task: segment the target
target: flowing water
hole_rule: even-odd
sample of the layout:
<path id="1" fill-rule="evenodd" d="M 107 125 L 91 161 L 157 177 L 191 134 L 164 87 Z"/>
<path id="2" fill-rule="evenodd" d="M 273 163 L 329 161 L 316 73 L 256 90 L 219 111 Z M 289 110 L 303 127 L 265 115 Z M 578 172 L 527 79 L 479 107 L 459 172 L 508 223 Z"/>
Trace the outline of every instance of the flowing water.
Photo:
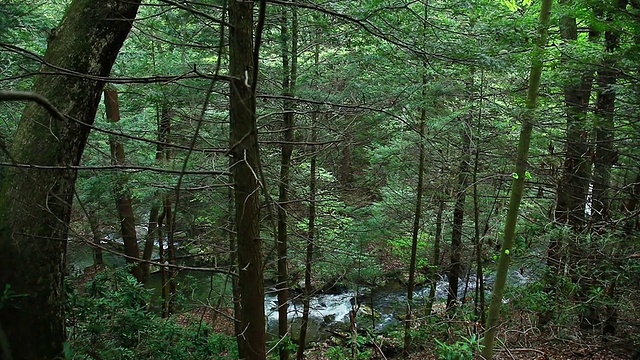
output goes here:
<path id="1" fill-rule="evenodd" d="M 366 321 L 368 326 L 372 326 L 379 330 L 399 322 L 401 317 L 406 313 L 407 301 L 406 286 L 399 283 L 392 284 L 360 292 L 354 290 L 335 294 L 315 294 L 310 299 L 310 318 L 308 326 L 308 341 L 322 341 L 330 335 L 329 331 L 345 331 L 349 325 L 349 314 L 355 307 L 359 309 L 359 321 Z M 229 294 L 231 285 L 223 276 L 210 274 L 199 271 L 180 271 L 177 280 L 182 291 L 186 291 L 187 298 L 196 303 L 202 302 L 218 294 Z M 69 253 L 68 262 L 71 270 L 77 272 L 93 264 L 91 246 L 74 244 Z M 278 326 L 277 296 L 274 289 L 267 289 L 265 300 L 265 310 L 267 318 L 267 331 L 276 335 Z M 300 295 L 293 294 L 293 300 L 289 302 L 288 315 L 292 328 L 291 334 L 298 334 L 303 307 Z M 509 284 L 519 286 L 531 282 L 536 276 L 530 272 L 519 269 L 509 272 Z M 468 279 L 460 279 L 458 293 L 459 297 L 473 297 L 475 288 L 476 278 L 474 274 L 469 274 Z M 413 297 L 415 306 L 426 305 L 431 287 L 427 285 L 416 289 Z M 446 276 L 441 276 L 436 285 L 436 303 L 446 300 L 448 283 Z M 122 258 L 104 251 L 105 261 L 108 265 L 121 266 L 126 263 Z M 148 287 L 159 292 L 161 286 L 160 273 L 151 275 Z M 495 275 L 485 275 L 485 285 L 488 295 L 495 279 Z"/>

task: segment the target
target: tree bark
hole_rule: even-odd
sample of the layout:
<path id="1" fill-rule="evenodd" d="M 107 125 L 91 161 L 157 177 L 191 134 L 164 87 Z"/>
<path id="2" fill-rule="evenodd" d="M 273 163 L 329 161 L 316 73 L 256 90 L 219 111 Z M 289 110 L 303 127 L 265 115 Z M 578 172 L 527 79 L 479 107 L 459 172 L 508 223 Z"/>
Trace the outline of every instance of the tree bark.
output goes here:
<path id="1" fill-rule="evenodd" d="M 123 241 L 127 264 L 132 265 L 131 272 L 134 277 L 141 283 L 143 279 L 142 270 L 139 263 L 139 251 L 135 226 L 135 222 L 131 196 L 126 187 L 127 178 L 124 174 L 116 169 L 114 184 L 114 193 L 116 200 L 116 206 L 120 224 L 121 234 Z M 104 90 L 104 100 L 107 117 L 108 122 L 118 122 L 120 119 L 120 111 L 117 90 L 109 88 Z M 111 135 L 109 142 L 110 146 L 111 160 L 112 165 L 118 165 L 123 166 L 126 162 L 124 148 L 123 144 L 115 135 Z"/>
<path id="2" fill-rule="evenodd" d="M 151 260 L 154 246 L 157 236 L 158 224 L 159 206 L 156 204 L 154 204 L 151 209 L 148 222 L 148 230 L 142 257 L 144 261 L 141 265 L 142 271 L 142 281 L 144 285 L 148 282 L 150 274 L 150 266 L 149 261 Z"/>
<path id="3" fill-rule="evenodd" d="M 238 335 L 239 347 L 246 350 L 245 359 L 266 359 L 266 338 L 265 333 L 263 267 L 260 231 L 260 186 L 256 175 L 260 165 L 255 111 L 256 107 L 254 83 L 258 79 L 253 76 L 258 65 L 254 60 L 252 43 L 253 37 L 253 2 L 231 0 L 229 9 L 231 26 L 230 35 L 230 74 L 233 78 L 230 82 L 230 150 L 233 160 L 232 173 L 234 178 L 239 280 L 241 311 L 241 326 L 243 333 Z"/>
<path id="4" fill-rule="evenodd" d="M 591 211 L 591 230 L 596 231 L 604 227 L 610 216 L 610 184 L 612 167 L 617 160 L 618 155 L 614 147 L 614 115 L 616 95 L 615 85 L 617 81 L 618 73 L 615 67 L 617 62 L 614 53 L 619 48 L 620 36 L 620 30 L 615 29 L 614 14 L 610 13 L 605 17 L 610 28 L 605 31 L 605 53 L 602 61 L 602 65 L 598 70 L 597 81 L 597 96 L 595 114 L 595 124 L 596 144 L 592 182 L 593 184 Z M 579 316 L 581 328 L 590 329 L 601 323 L 599 313 L 605 309 L 599 309 L 593 303 L 587 302 L 591 289 L 596 286 L 595 279 L 588 276 L 586 281 L 581 281 L 583 277 L 579 275 L 574 277 L 580 286 L 575 299 L 585 304 Z M 593 244 L 587 244 L 583 246 L 577 243 L 576 250 L 572 252 L 576 260 L 583 259 L 591 253 Z M 619 0 L 615 2 L 619 9 L 625 9 L 628 0 Z"/>
<path id="5" fill-rule="evenodd" d="M 0 292 L 9 287 L 16 294 L 27 295 L 12 298 L 0 311 L 0 320 L 15 359 L 52 359 L 62 355 L 65 337 L 63 280 L 66 246 L 72 199 L 77 171 L 63 168 L 52 170 L 15 168 L 7 170 L 0 198 Z M 55 36 L 50 39 L 43 61 L 58 68 L 52 68 L 43 64 L 42 71 L 60 73 L 56 75 L 36 77 L 32 91 L 43 96 L 62 113 L 71 117 L 63 120 L 55 117 L 35 103 L 27 104 L 10 147 L 11 156 L 18 163 L 65 167 L 79 164 L 90 129 L 84 124 L 93 124 L 104 83 L 83 77 L 65 75 L 61 69 L 68 69 L 80 74 L 87 74 L 104 77 L 108 76 L 121 46 L 129 32 L 140 2 L 135 0 L 126 2 L 111 0 L 99 1 L 75 0 L 69 6 Z"/>
<path id="6" fill-rule="evenodd" d="M 462 231 L 463 227 L 465 206 L 469 175 L 470 145 L 470 135 L 467 120 L 463 120 L 461 128 L 462 144 L 462 157 L 459 170 L 458 179 L 458 186 L 456 194 L 456 199 L 453 216 L 453 224 L 451 244 L 450 265 L 450 269 L 448 275 L 448 282 L 449 280 L 447 301 L 446 305 L 447 311 L 452 311 L 455 307 L 458 296 L 458 288 L 460 276 L 462 275 L 462 266 L 461 259 L 463 247 L 462 240 Z"/>
<path id="7" fill-rule="evenodd" d="M 431 281 L 428 302 L 426 308 L 426 314 L 431 314 L 436 295 L 437 282 L 439 279 L 440 255 L 440 245 L 442 237 L 442 220 L 445 203 L 443 199 L 438 199 L 438 210 L 436 216 L 436 227 L 434 236 L 433 257 L 430 268 L 430 273 Z"/>
<path id="8" fill-rule="evenodd" d="M 473 176 L 473 192 L 474 214 L 474 238 L 476 269 L 476 284 L 474 298 L 474 314 L 479 320 L 481 329 L 484 329 L 486 323 L 485 300 L 485 290 L 483 270 L 483 266 L 482 245 L 485 234 L 482 234 L 480 230 L 480 211 L 478 185 L 478 178 L 477 178 L 479 163 L 479 149 L 478 144 L 475 144 L 475 150 Z M 482 121 L 481 111 L 478 118 L 478 122 Z M 488 217 L 489 219 L 493 213 L 489 211 Z"/>
<path id="9" fill-rule="evenodd" d="M 560 31 L 565 50 L 562 54 L 561 61 L 570 73 L 569 80 L 562 86 L 564 98 L 567 128 L 565 157 L 562 176 L 558 184 L 557 199 L 555 214 L 556 221 L 563 224 L 567 223 L 573 230 L 578 231 L 584 226 L 585 218 L 585 210 L 591 171 L 588 138 L 589 134 L 586 117 L 594 76 L 594 69 L 586 69 L 579 71 L 571 70 L 570 58 L 567 54 L 569 48 L 578 38 L 576 18 L 564 15 L 560 18 Z M 556 241 L 550 245 L 550 257 L 553 262 L 559 263 L 559 255 L 554 253 L 562 246 Z M 593 40 L 596 34 L 592 31 L 589 38 Z"/>
<path id="10" fill-rule="evenodd" d="M 499 259 L 489 312 L 487 328 L 483 344 L 482 356 L 486 359 L 492 359 L 493 355 L 495 339 L 499 325 L 498 321 L 504 293 L 509 265 L 511 258 L 511 252 L 515 237 L 515 232 L 519 209 L 523 194 L 526 175 L 527 162 L 533 126 L 533 111 L 537 106 L 538 92 L 543 65 L 542 59 L 545 46 L 547 42 L 549 21 L 553 0 L 543 0 L 541 7 L 538 29 L 538 35 L 532 56 L 532 64 L 529 77 L 529 83 L 525 110 L 522 116 L 522 126 L 519 139 L 515 169 L 508 212 L 505 224 L 504 236 Z"/>
<path id="11" fill-rule="evenodd" d="M 597 84 L 596 119 L 595 123 L 596 143 L 593 176 L 592 209 L 592 222 L 596 224 L 609 219 L 610 196 L 609 191 L 611 174 L 611 170 L 616 161 L 618 156 L 613 147 L 614 137 L 614 115 L 616 94 L 615 87 L 617 80 L 618 72 L 615 67 L 617 62 L 614 53 L 619 46 L 620 30 L 610 29 L 605 32 L 605 53 L 601 68 L 598 69 Z M 620 9 L 625 9 L 628 0 L 620 0 L 616 2 Z M 606 19 L 613 28 L 613 15 L 609 14 Z"/>
<path id="12" fill-rule="evenodd" d="M 310 309 L 310 298 L 312 291 L 311 281 L 312 273 L 312 265 L 315 236 L 316 202 L 316 164 L 317 158 L 315 145 L 310 145 L 309 150 L 311 154 L 310 164 L 309 185 L 309 199 L 308 216 L 309 222 L 306 243 L 305 266 L 304 284 L 303 307 L 299 337 L 299 345 L 296 356 L 297 360 L 304 360 L 304 355 L 309 317 Z M 315 33 L 314 66 L 316 80 L 319 76 L 319 67 L 320 39 L 321 29 L 316 26 Z M 319 111 L 315 111 L 311 116 L 311 144 L 317 143 L 317 133 L 316 124 Z M 318 20 L 315 16 L 313 20 Z"/>
<path id="13" fill-rule="evenodd" d="M 278 297 L 279 327 L 279 336 L 282 341 L 289 333 L 288 322 L 289 283 L 288 268 L 288 234 L 287 226 L 288 204 L 290 188 L 290 171 L 294 137 L 294 103 L 290 100 L 284 100 L 283 109 L 283 140 L 281 152 L 281 161 L 278 208 L 278 223 L 277 227 L 278 233 L 277 245 L 278 265 L 278 281 L 277 285 Z M 293 97 L 296 83 L 297 61 L 297 19 L 295 6 L 292 10 L 292 27 L 290 36 L 287 12 L 288 8 L 282 8 L 281 29 L 282 64 L 283 66 L 282 93 L 284 97 Z M 290 356 L 288 346 L 280 346 L 279 353 L 280 360 L 288 360 Z M 291 48 L 289 48 L 289 39 L 291 35 Z"/>
<path id="14" fill-rule="evenodd" d="M 413 295 L 415 284 L 416 261 L 422 211 L 422 204 L 424 181 L 425 159 L 424 134 L 426 125 L 427 110 L 426 105 L 422 105 L 420 109 L 420 120 L 418 134 L 418 146 L 419 150 L 418 165 L 418 181 L 416 187 L 416 199 L 413 226 L 412 227 L 412 239 L 410 260 L 409 277 L 407 287 L 407 307 L 404 330 L 404 352 L 407 356 L 411 345 L 411 329 L 413 305 Z M 422 101 L 426 101 L 427 93 L 427 76 L 426 72 L 427 64 L 428 63 L 424 62 L 422 72 Z M 426 28 L 426 17 L 424 21 L 423 32 Z M 428 8 L 425 3 L 425 17 Z"/>

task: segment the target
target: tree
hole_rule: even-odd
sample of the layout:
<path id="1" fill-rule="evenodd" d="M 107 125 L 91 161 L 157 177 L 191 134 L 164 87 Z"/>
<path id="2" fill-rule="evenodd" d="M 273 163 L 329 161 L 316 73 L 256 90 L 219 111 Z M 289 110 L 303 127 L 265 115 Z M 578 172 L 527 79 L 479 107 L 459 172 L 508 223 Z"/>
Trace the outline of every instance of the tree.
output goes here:
<path id="1" fill-rule="evenodd" d="M 142 270 L 138 260 L 139 258 L 139 251 L 136 234 L 134 214 L 132 206 L 131 194 L 126 187 L 127 176 L 116 170 L 114 185 L 114 194 L 116 198 L 116 203 L 117 213 L 121 227 L 121 234 L 124 244 L 124 252 L 127 257 L 126 262 L 132 265 L 131 272 L 138 281 L 142 282 L 143 278 Z M 110 88 L 104 91 L 104 102 L 108 120 L 114 123 L 120 121 L 120 110 L 118 100 L 118 90 Z M 124 145 L 116 136 L 112 136 L 109 141 L 111 157 L 111 164 L 121 166 L 125 165 L 125 156 Z"/>
<path id="2" fill-rule="evenodd" d="M 527 175 L 527 162 L 534 119 L 533 112 L 537 105 L 538 92 L 543 65 L 542 61 L 543 49 L 547 42 L 547 38 L 549 22 L 553 0 L 543 0 L 541 7 L 538 28 L 538 34 L 532 56 L 532 63 L 529 78 L 529 83 L 526 101 L 526 108 L 522 116 L 522 124 L 519 139 L 515 169 L 508 211 L 505 223 L 504 238 L 500 250 L 499 262 L 489 310 L 487 329 L 483 344 L 482 356 L 487 359 L 492 359 L 493 355 L 495 337 L 499 326 L 498 321 L 502 302 L 515 234 L 517 219 L 524 190 L 524 186 Z"/>
<path id="3" fill-rule="evenodd" d="M 425 149 L 424 142 L 427 113 L 426 105 L 424 102 L 420 108 L 420 116 L 418 132 L 419 137 L 418 142 L 419 153 L 418 158 L 418 180 L 416 186 L 416 193 L 414 219 L 412 229 L 412 235 L 409 276 L 407 287 L 407 307 L 404 331 L 404 349 L 405 355 L 407 355 L 411 344 L 411 331 L 412 319 L 413 295 L 415 284 L 416 262 L 419 233 L 421 225 L 423 192 L 424 188 L 425 154 Z M 427 62 L 423 60 L 422 69 L 422 101 L 427 102 Z M 428 11 L 428 3 L 425 3 L 425 7 L 424 14 L 425 18 L 423 22 L 422 35 L 426 38 L 427 19 Z"/>
<path id="4" fill-rule="evenodd" d="M 6 170 L 0 200 L 0 255 L 0 289 L 9 290 L 15 295 L 0 311 L 0 318 L 14 359 L 52 359 L 62 355 L 65 337 L 64 296 L 63 282 L 66 242 L 77 169 L 101 96 L 104 82 L 129 31 L 141 1 L 103 1 L 75 0 L 70 4 L 62 21 L 50 38 L 41 68 L 41 72 L 54 72 L 56 75 L 40 75 L 36 79 L 31 91 L 45 98 L 60 112 L 56 115 L 35 103 L 30 103 L 25 107 L 20 123 L 9 148 L 13 166 Z"/>
<path id="5" fill-rule="evenodd" d="M 260 39 L 258 35 L 253 46 L 253 2 L 233 0 L 229 4 L 230 24 L 230 74 L 233 78 L 230 83 L 230 151 L 234 162 L 231 168 L 234 177 L 238 262 L 242 334 L 237 334 L 239 344 L 240 356 L 247 359 L 264 359 L 266 355 L 263 268 L 260 229 L 260 184 L 257 176 L 260 165 L 256 121 L 256 88 Z M 264 17 L 264 1 L 261 1 L 261 16 Z M 262 31 L 259 25 L 257 35 Z"/>
<path id="6" fill-rule="evenodd" d="M 283 109 L 283 120 L 282 124 L 283 138 L 282 142 L 278 207 L 278 236 L 277 243 L 278 265 L 278 285 L 279 337 L 285 339 L 289 331 L 288 322 L 289 281 L 288 272 L 288 235 L 287 222 L 289 194 L 291 192 L 290 171 L 293 148 L 295 123 L 293 101 L 285 98 Z M 289 22 L 286 8 L 283 8 L 281 21 L 282 63 L 283 72 L 282 87 L 282 93 L 284 97 L 293 97 L 296 83 L 297 63 L 297 13 L 295 7 L 292 11 L 291 34 L 289 34 Z M 287 346 L 280 346 L 280 360 L 289 360 L 289 351 Z M 289 48 L 289 38 L 291 38 L 291 44 Z"/>
<path id="7" fill-rule="evenodd" d="M 450 267 L 448 278 L 449 283 L 448 287 L 447 306 L 447 310 L 454 310 L 458 298 L 458 292 L 459 280 L 462 275 L 462 260 L 461 260 L 463 248 L 462 239 L 464 218 L 466 194 L 469 181 L 469 166 L 471 146 L 471 137 L 470 130 L 468 126 L 468 120 L 464 119 L 461 124 L 462 155 L 459 168 L 457 188 L 455 192 L 455 201 L 453 217 L 453 225 L 451 242 Z"/>
<path id="8" fill-rule="evenodd" d="M 588 146 L 588 130 L 586 124 L 586 117 L 593 80 L 593 69 L 575 69 L 575 65 L 571 64 L 569 51 L 575 46 L 578 39 L 578 30 L 575 16 L 563 14 L 560 20 L 560 33 L 563 40 L 564 51 L 561 60 L 567 68 L 568 75 L 566 82 L 563 86 L 563 92 L 567 127 L 565 139 L 565 157 L 562 176 L 558 184 L 558 195 L 555 213 L 556 221 L 569 224 L 577 232 L 584 224 L 587 195 L 591 167 Z M 561 245 L 554 243 L 550 248 L 550 257 L 555 264 L 560 263 L 559 255 L 555 254 Z M 589 37 L 592 41 L 595 34 L 592 30 Z"/>

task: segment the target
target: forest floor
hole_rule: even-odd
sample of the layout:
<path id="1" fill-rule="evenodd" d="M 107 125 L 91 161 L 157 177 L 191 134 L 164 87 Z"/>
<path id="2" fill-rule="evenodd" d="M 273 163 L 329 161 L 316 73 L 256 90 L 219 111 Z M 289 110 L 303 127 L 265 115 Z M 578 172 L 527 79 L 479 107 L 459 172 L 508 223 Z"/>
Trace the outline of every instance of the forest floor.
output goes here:
<path id="1" fill-rule="evenodd" d="M 628 340 L 633 337 L 634 328 L 621 326 L 618 330 L 620 337 L 610 337 L 605 340 L 598 334 L 565 327 L 550 327 L 543 333 L 529 323 L 526 315 L 511 314 L 510 320 L 498 334 L 498 344 L 493 359 L 508 360 L 596 360 L 623 359 L 640 360 L 639 354 L 633 352 L 634 345 Z M 214 325 L 214 331 L 233 335 L 232 309 L 214 310 L 210 308 L 201 307 L 184 314 L 178 315 L 178 323 L 186 323 L 202 320 Z M 402 359 L 400 341 L 384 335 L 377 335 L 375 341 L 368 340 L 363 348 L 371 353 L 368 359 L 377 360 Z M 340 345 L 331 339 L 316 345 L 307 351 L 307 360 L 336 360 L 335 347 L 343 347 L 343 354 L 349 353 L 346 345 Z M 408 360 L 436 360 L 441 359 L 436 349 L 435 335 L 409 354 Z M 341 354 L 340 359 L 350 358 Z M 461 357 L 451 359 L 467 359 Z M 454 326 L 459 327 L 459 322 Z"/>
<path id="2" fill-rule="evenodd" d="M 634 357 L 633 351 L 627 347 L 623 346 L 606 345 L 594 343 L 590 344 L 584 343 L 561 341 L 557 339 L 540 339 L 541 343 L 535 344 L 530 348 L 518 347 L 511 348 L 505 347 L 497 350 L 494 354 L 494 359 L 505 360 L 593 360 L 626 359 L 636 360 L 639 357 Z M 434 347 L 426 348 L 412 352 L 407 359 L 412 360 L 437 360 L 442 359 L 437 352 Z M 309 352 L 307 360 L 333 360 L 334 358 L 330 356 L 321 347 Z M 399 359 L 403 358 L 401 354 L 389 355 L 383 355 L 379 352 L 374 352 L 369 359 L 376 360 Z M 482 359 L 479 356 L 474 359 Z"/>
<path id="3" fill-rule="evenodd" d="M 635 326 L 625 326 L 623 321 L 617 328 L 618 337 L 603 338 L 598 331 L 583 331 L 575 327 L 549 326 L 543 333 L 525 319 L 532 317 L 521 314 L 513 313 L 498 334 L 498 343 L 494 355 L 494 359 L 507 360 L 596 360 L 623 359 L 640 360 L 640 353 L 635 350 L 631 339 L 635 337 Z M 383 360 L 394 359 L 403 359 L 398 341 L 385 336 L 379 335 L 375 341 L 370 341 L 368 347 L 371 353 L 369 359 Z M 422 341 L 419 347 L 410 353 L 407 360 L 469 359 L 466 357 L 459 357 L 453 356 L 453 351 L 448 354 L 453 357 L 439 356 L 436 339 L 443 341 L 442 333 Z M 331 360 L 336 358 L 331 356 L 331 346 L 337 344 L 326 343 L 318 345 L 308 353 L 308 360 Z M 454 340 L 460 340 L 461 336 L 456 336 Z M 451 326 L 459 328 L 459 323 Z M 478 354 L 474 359 L 482 359 Z M 470 349 L 463 344 L 461 348 Z"/>

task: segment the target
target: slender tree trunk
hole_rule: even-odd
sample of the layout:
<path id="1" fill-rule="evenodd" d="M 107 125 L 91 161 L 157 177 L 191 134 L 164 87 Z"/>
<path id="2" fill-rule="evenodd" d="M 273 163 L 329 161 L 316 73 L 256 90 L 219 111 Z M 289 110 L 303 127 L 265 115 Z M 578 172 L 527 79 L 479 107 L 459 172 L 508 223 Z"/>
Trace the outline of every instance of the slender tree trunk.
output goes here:
<path id="1" fill-rule="evenodd" d="M 306 338 L 309 318 L 310 306 L 310 298 L 312 291 L 311 282 L 313 253 L 315 237 L 316 201 L 316 159 L 317 159 L 315 146 L 310 144 L 309 149 L 311 155 L 310 164 L 309 187 L 309 225 L 306 245 L 305 268 L 304 286 L 303 309 L 299 339 L 299 345 L 296 356 L 297 360 L 303 360 L 306 343 Z M 314 65 L 316 79 L 319 75 L 318 71 L 320 47 L 319 49 L 321 29 L 316 28 L 315 38 Z M 311 138 L 310 142 L 313 144 L 317 141 L 317 134 L 316 125 L 318 113 L 317 111 L 311 114 Z"/>
<path id="2" fill-rule="evenodd" d="M 440 259 L 440 245 L 442 237 L 442 220 L 445 202 L 441 199 L 439 199 L 438 210 L 436 216 L 436 228 L 434 236 L 433 257 L 430 268 L 430 273 L 431 281 L 428 301 L 425 313 L 427 314 L 431 314 L 432 308 L 435 301 L 437 282 L 439 279 L 440 273 L 439 269 Z"/>
<path id="3" fill-rule="evenodd" d="M 166 260 L 169 265 L 175 265 L 175 243 L 173 235 L 174 231 L 174 218 L 172 208 L 172 203 L 170 195 L 163 195 L 163 202 L 164 224 L 167 237 L 167 247 Z M 166 315 L 169 316 L 175 312 L 175 303 L 176 287 L 174 267 L 169 266 L 166 271 L 166 278 L 163 284 L 163 288 L 167 288 L 168 292 L 168 296 L 165 299 Z"/>
<path id="4" fill-rule="evenodd" d="M 102 251 L 101 247 L 101 243 L 102 237 L 100 231 L 100 222 L 95 212 L 91 210 L 92 211 L 87 211 L 87 219 L 90 225 L 92 233 L 93 241 L 96 246 L 94 247 L 93 252 L 94 265 L 98 267 L 104 265 L 104 260 Z"/>
<path id="5" fill-rule="evenodd" d="M 278 257 L 278 282 L 276 286 L 278 293 L 279 333 L 279 338 L 284 339 L 288 334 L 288 307 L 289 295 L 288 260 L 287 217 L 290 186 L 290 171 L 294 137 L 294 105 L 292 100 L 284 100 L 283 129 L 283 140 L 281 154 L 281 162 L 279 192 L 277 253 Z M 282 94 L 286 97 L 293 97 L 296 83 L 297 51 L 297 29 L 295 8 L 292 9 L 292 27 L 290 36 L 288 25 L 287 8 L 282 8 L 281 29 L 282 62 L 283 68 Z M 281 346 L 279 350 L 280 360 L 288 360 L 290 356 L 288 346 Z M 292 39 L 289 49 L 289 35 Z"/>
<path id="6" fill-rule="evenodd" d="M 515 169 L 508 212 L 505 224 L 504 239 L 502 244 L 489 312 L 487 328 L 483 344 L 482 356 L 486 359 L 492 359 L 496 334 L 499 326 L 499 318 L 509 265 L 511 258 L 511 252 L 515 237 L 515 232 L 519 209 L 524 190 L 527 162 L 533 125 L 533 111 L 537 106 L 538 92 L 543 65 L 542 58 L 547 40 L 549 21 L 553 0 L 542 0 L 538 30 L 538 35 L 532 55 L 532 64 L 530 72 L 528 90 L 526 102 L 526 108 L 522 116 L 522 127 L 519 139 Z"/>
<path id="7" fill-rule="evenodd" d="M 117 213 L 119 217 L 121 232 L 124 244 L 124 252 L 126 256 L 126 263 L 132 265 L 131 271 L 132 275 L 141 283 L 143 279 L 142 270 L 139 261 L 139 251 L 135 226 L 135 221 L 130 192 L 126 188 L 127 179 L 123 173 L 116 171 L 114 185 L 114 191 L 116 199 Z M 109 88 L 104 90 L 104 100 L 107 116 L 107 120 L 114 123 L 120 121 L 120 113 L 118 97 L 118 92 L 113 88 Z M 113 134 L 110 139 L 111 164 L 121 166 L 126 165 L 126 161 L 123 143 Z"/>
<path id="8" fill-rule="evenodd" d="M 480 211 L 478 187 L 478 181 L 477 177 L 479 164 L 479 148 L 476 143 L 473 176 L 473 191 L 474 213 L 474 229 L 476 272 L 476 284 L 474 298 L 474 315 L 480 319 L 480 324 L 482 329 L 486 324 L 485 301 L 485 293 L 483 273 L 482 244 L 485 235 L 480 233 Z M 480 112 L 479 121 L 481 121 L 482 117 Z M 489 217 L 492 215 L 489 212 Z"/>
<path id="9" fill-rule="evenodd" d="M 142 270 L 142 275 L 143 283 L 146 284 L 148 282 L 150 274 L 150 266 L 149 261 L 151 260 L 154 246 L 157 236 L 159 207 L 157 204 L 152 206 L 150 213 L 148 224 L 148 230 L 146 239 L 142 259 L 145 261 L 141 264 Z"/>
<path id="10" fill-rule="evenodd" d="M 162 304 L 161 317 L 166 319 L 169 315 L 169 309 L 168 305 L 169 299 L 169 295 L 167 279 L 167 273 L 165 264 L 167 257 L 167 253 L 165 249 L 165 231 L 163 230 L 164 226 L 164 221 L 166 217 L 166 210 L 163 205 L 162 211 L 158 216 L 156 234 L 157 232 L 159 251 L 159 256 L 161 279 L 161 290 Z"/>
<path id="11" fill-rule="evenodd" d="M 455 307 L 458 296 L 458 292 L 459 280 L 462 274 L 462 266 L 461 259 L 463 247 L 462 240 L 462 231 L 463 227 L 466 195 L 468 185 L 469 173 L 470 147 L 470 129 L 468 125 L 468 121 L 464 120 L 461 125 L 462 147 L 462 157 L 459 170 L 458 179 L 458 186 L 456 194 L 456 200 L 454 209 L 451 247 L 450 268 L 448 276 L 449 285 L 448 290 L 447 304 L 446 305 L 447 311 L 452 311 Z"/>
<path id="12" fill-rule="evenodd" d="M 63 344 L 65 339 L 63 275 L 65 271 L 66 242 L 77 170 L 66 167 L 79 164 L 90 129 L 86 124 L 93 123 L 104 84 L 91 78 L 58 74 L 36 77 L 31 91 L 45 98 L 62 114 L 68 115 L 75 120 L 63 119 L 35 103 L 28 103 L 8 151 L 17 163 L 61 167 L 53 170 L 18 168 L 6 169 L 0 197 L 0 292 L 9 289 L 15 294 L 28 295 L 11 298 L 0 311 L 0 322 L 14 359 L 53 359 L 63 354 Z M 74 0 L 67 8 L 66 13 L 54 36 L 50 40 L 42 63 L 56 65 L 56 69 L 43 65 L 40 71 L 57 72 L 61 69 L 69 69 L 77 73 L 104 77 L 108 76 L 121 46 L 128 34 L 140 2 L 135 0 L 126 2 L 111 0 L 100 1 Z"/>
<path id="13" fill-rule="evenodd" d="M 230 35 L 230 74 L 233 78 L 230 83 L 230 143 L 233 165 L 231 169 L 234 179 L 239 281 L 241 308 L 241 320 L 242 335 L 238 337 L 238 341 L 245 344 L 238 346 L 246 350 L 245 358 L 249 360 L 266 358 L 266 350 L 263 271 L 263 265 L 260 232 L 260 190 L 257 175 L 259 164 L 259 154 L 255 111 L 256 107 L 255 96 L 255 70 L 258 65 L 254 58 L 252 43 L 253 39 L 253 2 L 231 0 L 229 9 L 231 26 Z M 260 43 L 256 40 L 256 48 Z"/>
<path id="14" fill-rule="evenodd" d="M 424 180 L 425 156 L 424 137 L 426 122 L 426 106 L 423 105 L 420 110 L 420 121 L 418 133 L 418 146 L 419 150 L 418 165 L 418 180 L 416 190 L 416 199 L 413 226 L 412 229 L 412 239 L 409 276 L 407 288 L 407 307 L 404 330 L 404 352 L 407 356 L 411 346 L 411 331 L 413 304 L 413 295 L 415 284 L 416 261 L 419 235 L 421 221 Z M 427 82 L 426 67 L 426 63 L 423 64 L 422 87 L 422 100 L 426 102 L 427 92 L 426 88 Z M 425 5 L 425 14 L 427 8 Z"/>

